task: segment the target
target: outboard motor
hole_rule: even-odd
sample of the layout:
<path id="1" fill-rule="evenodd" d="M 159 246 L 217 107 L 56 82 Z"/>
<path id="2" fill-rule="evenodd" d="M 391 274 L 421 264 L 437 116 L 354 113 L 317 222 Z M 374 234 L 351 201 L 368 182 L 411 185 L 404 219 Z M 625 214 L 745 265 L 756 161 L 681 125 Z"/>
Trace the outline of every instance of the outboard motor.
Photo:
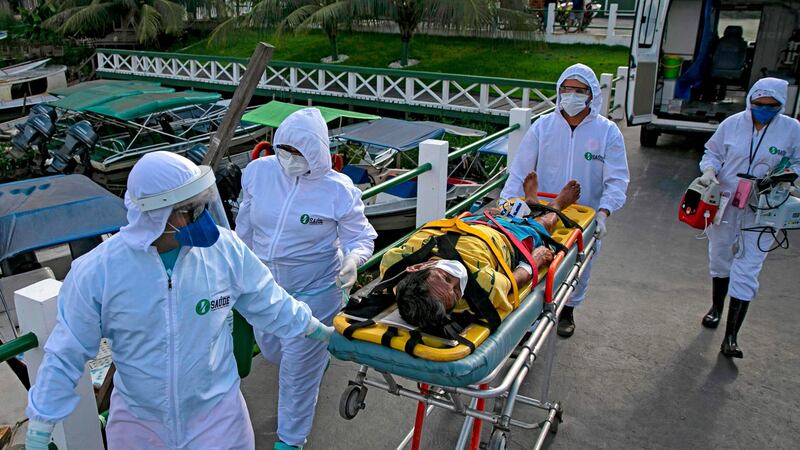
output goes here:
<path id="1" fill-rule="evenodd" d="M 206 145 L 200 144 L 195 144 L 190 149 L 186 151 L 185 156 L 191 161 L 197 165 L 201 165 L 204 158 L 207 153 L 208 149 Z"/>
<path id="2" fill-rule="evenodd" d="M 691 227 L 703 230 L 713 223 L 716 214 L 720 204 L 720 193 L 719 184 L 713 182 L 708 186 L 704 186 L 699 182 L 700 178 L 696 178 L 690 185 L 682 198 L 678 216 L 680 221 L 686 223 Z"/>
<path id="3" fill-rule="evenodd" d="M 46 104 L 40 103 L 33 106 L 30 111 L 29 116 L 32 116 L 42 114 L 49 116 L 52 122 L 56 123 L 58 116 L 56 109 Z"/>
<path id="4" fill-rule="evenodd" d="M 76 156 L 87 169 L 90 167 L 89 156 L 100 138 L 87 120 L 82 120 L 67 129 L 64 145 L 58 150 L 51 152 L 53 159 L 50 166 L 50 171 L 58 173 L 71 173 L 77 165 Z"/>
<path id="5" fill-rule="evenodd" d="M 30 150 L 34 148 L 41 157 L 43 162 L 47 157 L 47 145 L 56 131 L 55 123 L 48 114 L 36 114 L 28 118 L 24 125 L 18 126 L 20 132 L 14 136 L 11 142 L 13 151 L 15 157 L 23 157 Z"/>

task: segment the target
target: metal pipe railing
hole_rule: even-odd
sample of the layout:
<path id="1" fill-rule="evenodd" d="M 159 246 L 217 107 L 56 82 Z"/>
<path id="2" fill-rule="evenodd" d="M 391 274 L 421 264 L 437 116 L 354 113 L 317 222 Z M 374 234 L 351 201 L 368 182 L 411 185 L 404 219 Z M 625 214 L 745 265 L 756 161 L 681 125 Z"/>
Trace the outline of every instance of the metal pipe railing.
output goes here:
<path id="1" fill-rule="evenodd" d="M 453 152 L 448 155 L 448 160 L 452 160 L 468 153 L 474 152 L 484 145 L 491 142 L 512 132 L 520 128 L 520 124 L 513 124 L 513 125 L 485 137 L 477 141 L 467 145 Z"/>
<path id="2" fill-rule="evenodd" d="M 35 334 L 31 332 L 29 332 L 1 345 L 0 346 L 0 363 L 7 361 L 26 351 L 36 348 L 40 345 Z"/>
<path id="3" fill-rule="evenodd" d="M 362 200 L 368 199 L 386 191 L 388 189 L 401 183 L 412 179 L 428 171 L 432 170 L 432 166 L 431 163 L 425 163 L 401 175 L 396 176 L 389 180 L 369 188 L 362 192 Z"/>
<path id="4" fill-rule="evenodd" d="M 464 200 L 446 211 L 446 217 L 451 217 L 461 212 L 473 204 L 476 200 L 480 199 L 506 181 L 508 177 L 507 173 L 495 180 L 486 184 Z"/>
<path id="5" fill-rule="evenodd" d="M 401 245 L 409 238 L 420 229 L 417 228 L 406 235 L 402 237 L 396 241 L 388 245 L 379 251 L 375 252 L 371 258 L 370 258 L 363 264 L 357 269 L 359 273 L 363 272 L 378 263 L 386 252 L 390 249 L 394 248 Z"/>

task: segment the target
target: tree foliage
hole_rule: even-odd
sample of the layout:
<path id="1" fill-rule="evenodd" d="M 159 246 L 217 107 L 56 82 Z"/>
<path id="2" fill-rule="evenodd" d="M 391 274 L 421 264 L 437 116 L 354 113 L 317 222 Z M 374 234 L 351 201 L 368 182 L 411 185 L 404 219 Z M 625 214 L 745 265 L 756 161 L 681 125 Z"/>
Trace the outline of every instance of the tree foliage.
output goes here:
<path id="1" fill-rule="evenodd" d="M 49 0 L 49 4 L 57 8 L 57 13 L 42 23 L 44 26 L 57 31 L 63 35 L 88 36 L 100 36 L 113 30 L 115 24 L 132 27 L 136 34 L 136 38 L 139 43 L 152 43 L 162 34 L 177 35 L 181 33 L 185 24 L 186 9 L 181 2 L 170 0 Z"/>

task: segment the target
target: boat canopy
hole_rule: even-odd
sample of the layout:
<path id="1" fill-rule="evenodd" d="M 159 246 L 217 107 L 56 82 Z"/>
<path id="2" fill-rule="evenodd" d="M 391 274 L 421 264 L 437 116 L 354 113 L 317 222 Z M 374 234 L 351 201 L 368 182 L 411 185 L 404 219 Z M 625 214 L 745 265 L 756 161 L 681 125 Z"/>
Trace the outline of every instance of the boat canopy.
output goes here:
<path id="1" fill-rule="evenodd" d="M 0 261 L 18 254 L 116 231 L 127 223 L 125 206 L 122 199 L 105 190 L 85 176 L 75 174 L 37 178 L 3 184 L 0 184 Z"/>
<path id="2" fill-rule="evenodd" d="M 83 112 L 90 107 L 100 105 L 121 98 L 136 95 L 152 93 L 164 93 L 175 92 L 173 88 L 161 86 L 157 83 L 136 81 L 102 80 L 96 80 L 82 83 L 69 87 L 51 90 L 50 93 L 63 98 L 50 103 L 51 106 L 73 111 Z"/>
<path id="3" fill-rule="evenodd" d="M 85 108 L 86 111 L 111 117 L 121 120 L 130 120 L 185 106 L 214 103 L 222 97 L 219 93 L 211 93 L 192 91 L 184 91 L 182 92 L 148 93 L 123 97 L 104 103 Z"/>
<path id="4" fill-rule="evenodd" d="M 242 118 L 243 121 L 254 123 L 270 127 L 276 128 L 291 114 L 299 110 L 307 108 L 307 106 L 293 104 L 276 101 L 272 101 L 245 114 Z M 330 122 L 343 117 L 364 120 L 373 120 L 380 119 L 380 116 L 320 106 L 312 106 L 320 111 L 326 122 Z"/>
<path id="5" fill-rule="evenodd" d="M 507 150 L 509 137 L 506 135 L 485 144 L 477 150 L 478 152 L 498 155 L 507 155 Z"/>
<path id="6" fill-rule="evenodd" d="M 361 144 L 369 147 L 391 149 L 402 151 L 412 150 L 418 147 L 420 143 L 428 139 L 436 139 L 442 137 L 445 132 L 445 128 L 438 124 L 408 121 L 390 118 L 383 118 L 338 136 L 338 139 Z"/>

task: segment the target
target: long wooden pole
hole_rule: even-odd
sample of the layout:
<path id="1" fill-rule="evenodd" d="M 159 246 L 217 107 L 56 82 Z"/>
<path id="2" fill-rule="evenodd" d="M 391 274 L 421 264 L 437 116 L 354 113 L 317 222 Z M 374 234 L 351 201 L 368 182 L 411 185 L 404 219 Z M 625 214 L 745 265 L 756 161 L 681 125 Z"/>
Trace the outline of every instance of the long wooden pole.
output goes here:
<path id="1" fill-rule="evenodd" d="M 247 68 L 239 84 L 234 93 L 226 113 L 217 131 L 209 143 L 209 147 L 202 163 L 216 169 L 222 158 L 226 153 L 234 134 L 236 128 L 239 124 L 245 109 L 248 105 L 263 74 L 266 66 L 271 59 L 274 47 L 261 41 L 257 46 L 249 61 Z"/>

